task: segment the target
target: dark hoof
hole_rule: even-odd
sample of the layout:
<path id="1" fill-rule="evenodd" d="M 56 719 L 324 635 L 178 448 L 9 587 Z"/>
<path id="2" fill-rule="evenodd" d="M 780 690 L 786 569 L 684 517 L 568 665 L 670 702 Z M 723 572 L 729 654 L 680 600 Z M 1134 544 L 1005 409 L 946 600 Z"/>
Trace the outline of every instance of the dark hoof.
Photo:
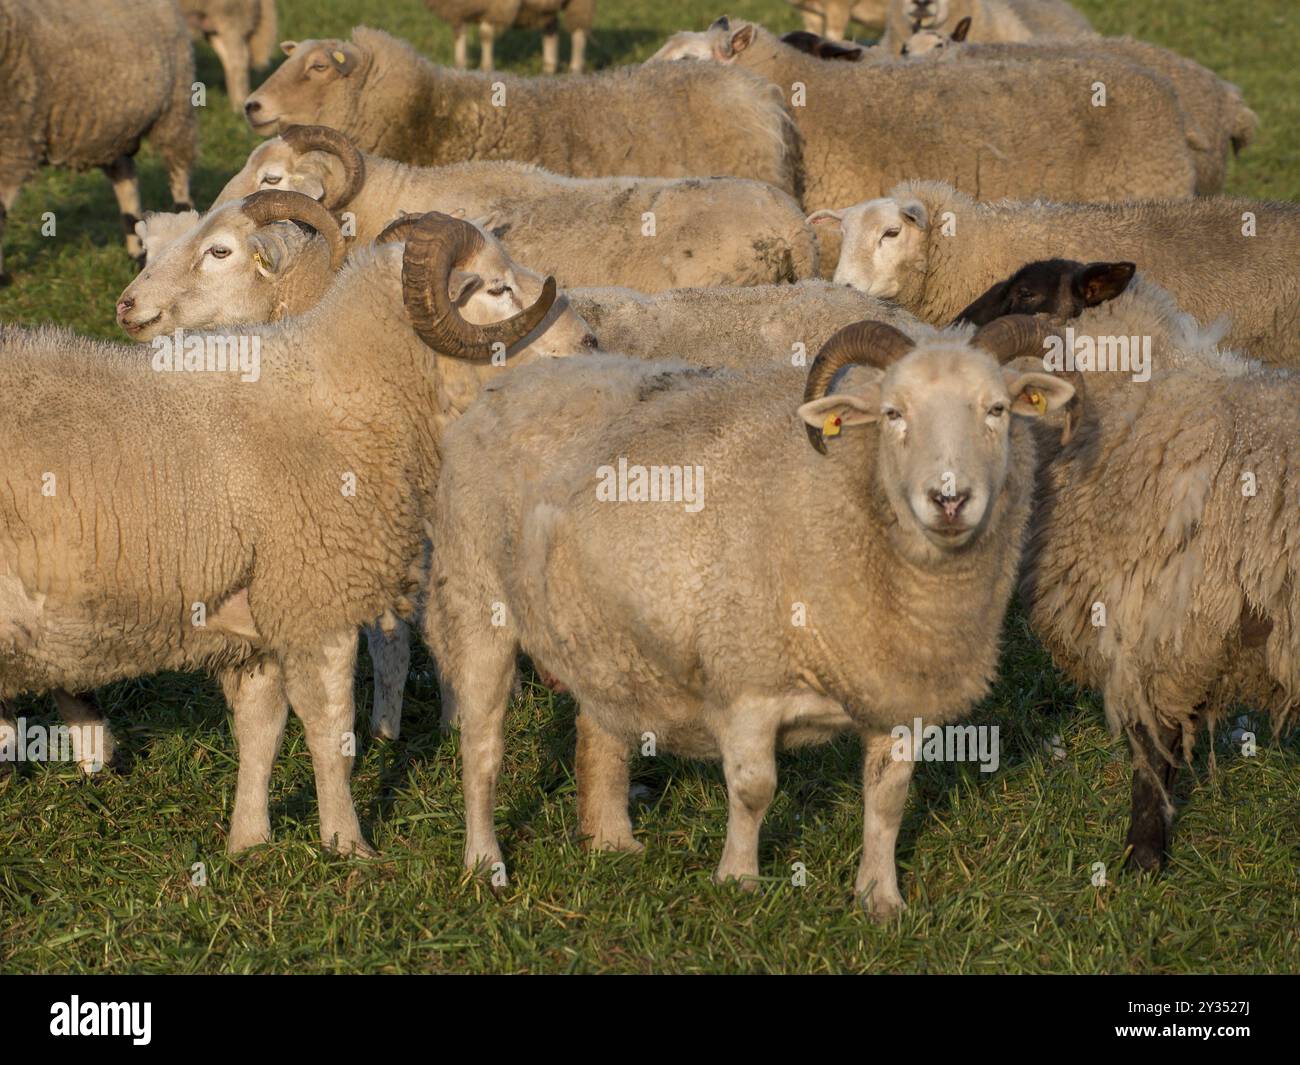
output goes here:
<path id="1" fill-rule="evenodd" d="M 188 202 L 178 202 L 174 204 L 174 212 L 181 213 L 195 210 L 192 204 Z"/>
<path id="2" fill-rule="evenodd" d="M 1148 843 L 1142 843 L 1134 844 L 1130 843 L 1130 851 L 1125 864 L 1126 869 L 1134 872 L 1159 874 L 1164 868 L 1167 861 L 1167 856 L 1163 848 L 1153 846 Z"/>

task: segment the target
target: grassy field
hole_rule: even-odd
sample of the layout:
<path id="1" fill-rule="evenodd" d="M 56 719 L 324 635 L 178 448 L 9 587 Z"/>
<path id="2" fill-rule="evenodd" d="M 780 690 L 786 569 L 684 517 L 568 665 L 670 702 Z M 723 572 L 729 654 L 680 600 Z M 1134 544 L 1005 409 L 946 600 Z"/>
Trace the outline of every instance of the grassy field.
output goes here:
<path id="1" fill-rule="evenodd" d="M 107 689 L 103 701 L 133 762 L 128 773 L 85 780 L 69 765 L 30 765 L 0 782 L 0 972 L 259 972 L 564 971 L 681 972 L 1223 972 L 1300 970 L 1300 742 L 1262 740 L 1257 757 L 1244 758 L 1219 734 L 1217 774 L 1211 778 L 1202 741 L 1194 788 L 1185 780 L 1169 875 L 1136 879 L 1120 869 L 1128 805 L 1128 751 L 1106 735 L 1097 698 L 1064 683 L 1014 611 L 1009 621 L 1002 682 L 974 720 L 1002 727 L 1002 766 L 991 775 L 951 763 L 918 767 L 899 846 L 900 881 L 911 908 L 897 924 L 878 928 L 850 904 L 861 834 L 860 764 L 853 741 L 781 758 L 779 794 L 766 820 L 761 866 L 770 879 L 752 896 L 711 884 L 727 817 L 720 768 L 661 757 L 634 764 L 644 856 L 588 856 L 574 842 L 573 704 L 532 682 L 513 707 L 498 821 L 514 881 L 500 897 L 462 875 L 456 739 L 439 735 L 432 668 L 418 651 L 400 743 L 363 742 L 354 783 L 361 819 L 383 856 L 369 864 L 325 855 L 318 850 L 311 768 L 299 726 L 291 724 L 271 795 L 276 842 L 232 863 L 223 854 L 237 771 L 232 740 L 216 686 L 196 677 L 164 676 Z M 1227 191 L 1256 197 L 1300 199 L 1300 85 L 1290 55 L 1300 54 L 1300 17 L 1292 0 L 1169 0 L 1163 4 L 1078 0 L 1103 32 L 1144 37 L 1196 58 L 1240 85 L 1263 121 L 1259 139 L 1232 168 Z M 63 322 L 83 332 L 116 338 L 112 303 L 131 277 L 109 184 L 100 176 L 48 172 L 23 191 L 6 236 L 14 287 L 0 292 L 0 322 Z M 382 26 L 449 62 L 451 35 L 415 0 L 279 0 L 284 38 L 345 34 L 354 23 Z M 722 10 L 702 0 L 603 0 L 591 54 L 600 65 L 643 59 L 674 28 L 701 27 Z M 203 117 L 195 202 L 206 205 L 256 142 L 215 89 Z M 499 46 L 500 62 L 517 71 L 540 70 L 539 39 L 512 33 Z M 779 0 L 732 0 L 728 12 L 795 29 L 799 18 Z M 168 206 L 160 161 L 146 149 L 141 158 L 147 206 Z M 199 77 L 220 87 L 220 68 L 210 50 L 199 48 Z M 368 661 L 358 682 L 359 718 L 369 715 Z M 37 236 L 44 210 L 58 213 L 58 237 Z M 48 703 L 30 700 L 18 712 L 51 721 Z M 192 863 L 206 864 L 207 886 L 191 886 Z M 807 867 L 807 886 L 791 885 L 794 862 Z M 1093 886 L 1096 862 L 1105 863 L 1106 884 Z M 1065 758 L 1047 753 L 1057 735 Z"/>

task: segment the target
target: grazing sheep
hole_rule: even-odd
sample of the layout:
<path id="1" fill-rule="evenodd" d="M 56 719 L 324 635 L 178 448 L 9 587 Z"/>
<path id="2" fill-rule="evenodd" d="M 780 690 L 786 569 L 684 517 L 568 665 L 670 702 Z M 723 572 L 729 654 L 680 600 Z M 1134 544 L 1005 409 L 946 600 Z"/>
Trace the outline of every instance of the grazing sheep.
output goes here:
<path id="1" fill-rule="evenodd" d="M 995 361 L 1039 348 L 1041 335 L 1032 319 L 1004 319 L 967 339 L 929 335 L 918 343 L 884 323 L 855 323 L 828 341 L 806 376 L 791 370 L 744 373 L 598 356 L 517 371 L 517 385 L 488 385 L 478 403 L 444 436 L 426 631 L 460 708 L 468 869 L 502 861 L 493 823 L 504 716 L 520 649 L 573 692 L 581 707 L 578 769 L 582 830 L 599 847 L 635 848 L 628 817 L 626 751 L 648 731 L 660 751 L 722 759 L 731 810 L 718 880 L 757 878 L 759 824 L 775 790 L 775 751 L 779 745 L 819 742 L 850 728 L 864 737 L 864 850 L 854 888 L 878 916 L 903 908 L 892 857 L 913 763 L 895 756 L 898 723 L 953 721 L 986 693 L 997 666 L 1000 621 L 1015 578 L 1034 476 L 1034 442 L 1013 416 L 1059 407 L 1073 394 L 1069 385 L 1042 373 L 1007 373 Z M 649 503 L 601 496 L 601 466 L 665 463 L 698 470 L 690 501 Z M 837 427 L 829 456 L 807 447 L 801 423 L 824 449 L 816 429 Z M 840 368 L 865 363 L 838 393 L 825 394 Z"/>
<path id="2" fill-rule="evenodd" d="M 1197 177 L 1181 108 L 1167 80 L 1118 59 L 1044 59 L 1032 63 L 980 62 L 977 74 L 956 64 L 920 64 L 902 59 L 856 63 L 825 62 L 781 43 L 763 28 L 723 18 L 702 33 L 678 33 L 649 62 L 692 57 L 741 67 L 770 79 L 791 96 L 791 110 L 802 140 L 803 202 L 809 209 L 833 208 L 883 195 L 895 182 L 915 177 L 949 181 L 979 199 L 1033 195 L 1080 201 L 1191 196 Z M 1105 105 L 1099 105 L 1098 81 L 1105 84 Z M 918 134 L 918 116 L 925 116 L 924 134 Z"/>
<path id="3" fill-rule="evenodd" d="M 786 0 L 790 5 L 799 9 L 803 20 L 805 32 L 836 42 L 845 40 L 850 24 L 857 24 L 871 31 L 884 30 L 888 0 Z"/>
<path id="4" fill-rule="evenodd" d="M 179 6 L 194 31 L 204 37 L 211 45 L 222 65 L 230 104 L 235 113 L 241 113 L 250 88 L 250 68 L 261 69 L 270 64 L 277 35 L 277 20 L 274 0 L 179 0 Z"/>
<path id="5" fill-rule="evenodd" d="M 1240 152 L 1251 142 L 1258 126 L 1258 117 L 1245 103 L 1240 89 L 1200 64 L 1154 44 L 1129 38 L 1097 38 L 1088 40 L 1034 41 L 1023 43 L 952 46 L 926 45 L 926 40 L 948 41 L 930 31 L 921 31 L 909 42 L 908 53 L 952 60 L 975 61 L 1033 61 L 1045 58 L 1118 58 L 1168 79 L 1187 117 L 1187 125 L 1198 175 L 1196 192 L 1201 195 L 1215 194 L 1222 189 L 1229 156 Z"/>
<path id="6" fill-rule="evenodd" d="M 423 169 L 360 153 L 341 135 L 324 127 L 294 127 L 255 149 L 246 164 L 218 196 L 218 204 L 265 187 L 290 188 L 321 199 L 332 211 L 348 211 L 351 233 L 359 243 L 371 240 L 399 213 L 435 210 L 476 219 L 505 239 L 515 257 L 557 277 L 559 285 L 622 285 L 648 292 L 690 286 L 770 284 L 818 275 L 818 243 L 796 200 L 770 185 L 739 178 L 570 178 L 512 161 L 478 162 Z"/>
<path id="7" fill-rule="evenodd" d="M 1300 205 L 1229 198 L 1199 198 L 1189 201 L 1100 204 L 1030 203 L 978 203 L 945 184 L 907 181 L 890 192 L 889 196 L 841 211 L 815 213 L 813 221 L 840 225 L 844 235 L 834 280 L 892 300 L 931 324 L 946 323 L 992 284 L 1028 261 L 1049 256 L 1082 260 L 1122 259 L 1134 261 L 1148 277 L 1169 289 L 1184 309 L 1206 323 L 1222 315 L 1232 316 L 1229 344 L 1269 363 L 1300 364 Z"/>
<path id="8" fill-rule="evenodd" d="M 1085 16 L 1064 0 L 889 0 L 884 35 L 880 44 L 888 53 L 899 54 L 916 32 L 923 31 L 939 34 L 955 28 L 963 19 L 970 18 L 968 40 L 980 42 L 1015 42 L 1046 38 L 1062 38 L 1077 39 L 1097 36 Z"/>
<path id="9" fill-rule="evenodd" d="M 277 325 L 244 326 L 240 335 L 191 334 L 171 364 L 167 344 L 143 359 L 139 348 L 110 345 L 56 330 L 0 329 L 0 388 L 9 398 L 0 438 L 8 490 L 0 501 L 0 700 L 53 687 L 75 692 L 163 669 L 211 669 L 218 674 L 231 705 L 242 760 L 228 847 L 233 852 L 269 838 L 266 787 L 289 707 L 301 716 L 315 765 L 323 842 L 346 852 L 368 853 L 349 795 L 353 668 L 358 625 L 409 611 L 422 563 L 432 487 L 440 465 L 438 434 L 514 350 L 513 364 L 533 357 L 527 340 L 541 330 L 568 330 L 576 353 L 586 329 L 567 308 L 554 307 L 554 281 L 514 302 L 525 309 L 504 321 L 473 325 L 454 302 L 491 245 L 468 223 L 430 214 L 404 223 L 405 243 L 360 251 L 315 309 Z M 293 193 L 269 192 L 248 199 L 245 212 L 296 217 L 322 207 Z M 86 425 L 113 425 L 109 435 L 85 432 Z"/>
<path id="10" fill-rule="evenodd" d="M 1162 866 L 1169 847 L 1174 784 L 1180 758 L 1190 760 L 1198 729 L 1237 702 L 1270 711 L 1279 732 L 1300 707 L 1300 461 L 1300 378 L 1295 371 L 1266 368 L 1219 346 L 1218 332 L 1182 313 L 1168 295 L 1139 275 L 1127 293 L 1072 320 L 1067 354 L 1081 359 L 1089 348 L 1113 367 L 1140 340 L 1151 342 L 1145 374 L 1074 368 L 1087 380 L 1084 413 L 1073 437 L 1046 466 L 1022 583 L 1034 630 L 1063 671 L 1102 694 L 1111 730 L 1126 732 L 1133 753 L 1132 815 L 1128 836 L 1131 864 L 1146 869 Z"/>
<path id="11" fill-rule="evenodd" d="M 691 65 L 647 68 L 639 66 L 563 79 L 527 78 L 458 71 L 437 67 L 404 42 L 376 30 L 358 26 L 351 40 L 284 41 L 289 58 L 248 100 L 245 111 L 256 133 L 268 137 L 292 125 L 328 125 L 351 139 L 360 150 L 418 165 L 441 165 L 476 160 L 515 159 L 574 176 L 737 176 L 764 181 L 788 192 L 795 192 L 795 135 L 777 89 L 750 74 Z"/>
<path id="12" fill-rule="evenodd" d="M 480 64 L 482 71 L 493 71 L 493 48 L 496 35 L 512 26 L 541 29 L 543 37 L 543 69 L 546 74 L 555 73 L 558 67 L 559 51 L 558 23 L 561 13 L 571 37 L 571 72 L 582 73 L 587 37 L 594 23 L 595 0 L 425 0 L 426 5 L 436 16 L 451 24 L 454 35 L 454 60 L 456 68 L 465 69 L 468 61 L 466 27 L 471 22 L 478 23 L 481 55 Z"/>
<path id="13" fill-rule="evenodd" d="M 147 136 L 167 165 L 172 198 L 179 210 L 190 209 L 189 175 L 196 153 L 196 120 L 190 97 L 194 74 L 192 45 L 174 0 L 0 0 L 0 211 L 0 285 L 7 284 L 2 245 L 6 218 L 23 184 L 43 165 L 102 169 L 112 183 L 125 225 L 127 252 L 139 263 L 143 250 L 134 229 L 142 210 L 133 157 Z"/>

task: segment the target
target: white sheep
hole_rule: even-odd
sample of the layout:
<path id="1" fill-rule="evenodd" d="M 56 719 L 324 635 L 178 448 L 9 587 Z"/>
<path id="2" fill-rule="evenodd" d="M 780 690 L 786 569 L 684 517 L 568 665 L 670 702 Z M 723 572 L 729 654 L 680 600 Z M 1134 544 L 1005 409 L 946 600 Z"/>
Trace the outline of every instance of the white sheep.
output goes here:
<path id="1" fill-rule="evenodd" d="M 1183 113 L 1169 81 L 1120 59 L 1044 59 L 1033 62 L 992 61 L 975 64 L 928 64 L 899 59 L 864 62 L 827 62 L 783 43 L 761 27 L 722 18 L 703 33 L 676 33 L 646 64 L 674 68 L 689 64 L 664 61 L 696 57 L 711 65 L 734 66 L 765 76 L 787 94 L 802 143 L 802 201 L 809 209 L 834 208 L 880 196 L 896 182 L 914 177 L 949 181 L 980 199 L 1035 195 L 1082 201 L 1191 196 L 1198 179 Z"/>
<path id="2" fill-rule="evenodd" d="M 501 366 L 528 360 L 537 330 L 569 330 L 575 341 L 562 355 L 582 350 L 576 316 L 554 303 L 555 285 L 549 278 L 510 319 L 489 324 L 468 323 L 455 304 L 463 278 L 491 248 L 473 226 L 433 214 L 405 223 L 405 243 L 359 252 L 318 306 L 299 318 L 227 332 L 160 338 L 152 355 L 54 330 L 0 332 L 0 388 L 10 397 L 0 435 L 9 490 L 0 503 L 0 702 L 33 690 L 87 691 L 112 681 L 166 669 L 210 669 L 218 674 L 232 707 L 241 762 L 228 848 L 233 852 L 269 838 L 266 787 L 290 704 L 302 719 L 315 765 L 323 842 L 345 852 L 368 853 L 350 798 L 352 679 L 358 625 L 410 611 L 425 551 L 426 519 L 439 466 L 438 434 Z M 271 191 L 249 198 L 245 212 L 293 217 L 320 206 L 296 194 Z M 108 435 L 83 431 L 89 425 L 114 427 Z"/>
<path id="3" fill-rule="evenodd" d="M 436 16 L 451 24 L 454 36 L 454 64 L 459 69 L 467 68 L 468 56 L 466 28 L 469 23 L 478 23 L 480 46 L 480 66 L 483 71 L 494 70 L 494 42 L 497 35 L 512 26 L 541 29 L 543 37 L 543 69 L 545 73 L 556 73 L 560 53 L 558 28 L 561 15 L 571 36 L 571 71 L 579 73 L 583 71 L 587 38 L 594 22 L 595 0 L 425 0 L 426 5 Z"/>
<path id="4" fill-rule="evenodd" d="M 190 98 L 194 76 L 193 51 L 186 29 L 173 0 L 0 0 L 0 215 L 0 286 L 9 283 L 2 248 L 6 217 L 24 183 L 43 165 L 102 169 L 112 183 L 125 228 L 127 252 L 140 262 L 143 250 L 133 228 L 143 211 L 133 158 L 143 138 L 148 138 L 166 163 L 172 199 L 180 210 L 190 209 L 190 173 L 196 154 L 196 117 Z"/>
<path id="5" fill-rule="evenodd" d="M 970 18 L 967 40 L 980 42 L 1013 42 L 1051 38 L 1065 38 L 1076 40 L 1097 36 L 1086 17 L 1064 0 L 889 0 L 881 48 L 890 53 L 898 55 L 918 32 L 936 36 L 951 32 L 962 20 Z M 915 52 L 918 48 L 913 44 L 908 52 Z M 932 43 L 925 42 L 921 51 Z"/>
<path id="6" fill-rule="evenodd" d="M 346 213 L 349 233 L 358 243 L 371 240 L 400 213 L 434 210 L 475 219 L 507 241 L 514 257 L 556 277 L 561 286 L 620 285 L 648 292 L 690 286 L 766 284 L 818 276 L 818 244 L 800 206 L 790 195 L 765 183 L 739 178 L 567 178 L 525 163 L 496 160 L 422 169 L 357 151 L 343 135 L 323 127 L 295 127 L 257 147 L 216 199 L 219 204 L 265 187 L 290 188 L 321 199 L 332 210 Z"/>
<path id="7" fill-rule="evenodd" d="M 458 71 L 436 66 L 404 42 L 377 30 L 357 27 L 351 38 L 282 42 L 289 57 L 245 103 L 249 124 L 258 135 L 271 136 L 292 125 L 327 125 L 347 136 L 360 150 L 419 165 L 441 165 L 477 160 L 512 159 L 578 177 L 625 175 L 673 177 L 728 176 L 752 178 L 794 192 L 794 133 L 777 89 L 744 71 L 723 72 L 695 65 L 631 67 L 563 79 Z"/>
<path id="8" fill-rule="evenodd" d="M 731 813 L 717 879 L 757 879 L 759 825 L 776 787 L 775 751 L 781 745 L 821 742 L 844 730 L 858 731 L 864 741 L 864 849 L 854 888 L 870 910 L 885 916 L 903 907 L 892 856 L 913 763 L 898 756 L 895 725 L 953 722 L 985 694 L 996 670 L 1000 622 L 1014 581 L 1032 493 L 1035 449 L 1026 429 L 1012 423 L 1068 401 L 1072 387 L 1043 373 L 1007 373 L 996 362 L 1037 348 L 1041 335 L 1031 319 L 1002 319 L 968 340 L 929 334 L 918 342 L 882 323 L 854 323 L 827 342 L 807 375 L 792 370 L 740 372 L 597 356 L 520 369 L 504 387 L 489 385 L 478 402 L 444 437 L 444 463 L 433 518 L 435 540 L 426 631 L 460 709 L 468 869 L 497 865 L 502 858 L 493 823 L 504 717 L 520 649 L 573 692 L 580 705 L 578 763 L 581 831 L 598 847 L 635 848 L 628 817 L 626 756 L 634 739 L 651 733 L 658 751 L 722 759 Z M 654 497 L 608 483 L 614 467 L 660 471 Z M 838 371 L 854 363 L 867 365 L 834 394 L 825 395 Z M 808 447 L 804 426 L 822 448 L 820 429 L 836 434 L 825 456 Z"/>
<path id="9" fill-rule="evenodd" d="M 262 69 L 270 63 L 277 38 L 277 19 L 274 0 L 179 0 L 179 6 L 194 32 L 209 42 L 222 65 L 230 104 L 235 113 L 241 113 L 250 88 L 250 69 Z"/>
<path id="10" fill-rule="evenodd" d="M 885 197 L 843 210 L 814 213 L 812 222 L 839 226 L 844 234 L 834 279 L 881 298 L 893 299 L 926 322 L 943 325 L 994 283 L 1028 261 L 1052 257 L 1084 260 L 1127 259 L 1172 292 L 1184 309 L 1205 322 L 1231 316 L 1230 344 L 1268 362 L 1300 365 L 1300 205 L 1208 196 L 1191 200 L 1087 204 L 1035 202 L 978 203 L 949 186 L 933 182 L 905 182 Z"/>

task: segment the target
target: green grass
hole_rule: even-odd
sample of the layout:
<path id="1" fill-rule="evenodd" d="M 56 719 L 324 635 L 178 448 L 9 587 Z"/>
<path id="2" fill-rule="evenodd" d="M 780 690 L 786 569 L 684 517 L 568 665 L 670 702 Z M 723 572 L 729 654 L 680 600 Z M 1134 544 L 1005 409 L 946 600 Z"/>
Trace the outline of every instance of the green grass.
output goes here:
<path id="1" fill-rule="evenodd" d="M 1121 972 L 1294 971 L 1300 967 L 1299 742 L 1262 742 L 1257 758 L 1243 758 L 1219 736 L 1217 773 L 1211 778 L 1202 741 L 1194 782 L 1184 781 L 1172 866 L 1164 878 L 1133 878 L 1120 870 L 1128 804 L 1128 752 L 1105 733 L 1098 700 L 1063 683 L 1016 613 L 1010 618 L 1002 682 L 974 719 L 1002 728 L 1002 767 L 990 775 L 966 766 L 922 764 L 915 777 L 898 853 L 908 911 L 898 924 L 878 928 L 853 908 L 849 895 L 862 834 L 858 754 L 852 741 L 782 757 L 780 792 L 766 821 L 760 860 L 769 880 L 752 896 L 710 884 L 725 828 L 725 792 L 717 766 L 665 758 L 638 760 L 633 777 L 648 793 L 635 815 L 644 856 L 588 856 L 574 843 L 573 704 L 532 683 L 512 709 L 498 823 L 514 881 L 499 897 L 460 873 L 462 834 L 455 737 L 441 737 L 429 664 L 418 654 L 400 743 L 364 743 L 353 783 L 362 819 L 383 857 L 367 864 L 320 853 L 310 763 L 300 729 L 292 724 L 271 792 L 275 843 L 232 863 L 222 853 L 236 777 L 233 745 L 216 686 L 196 677 L 167 676 L 115 686 L 101 694 L 133 763 L 129 773 L 84 780 L 67 765 L 30 765 L 0 782 L 0 971 L 293 972 L 524 971 L 738 972 L 799 971 Z M 1296 18 L 1291 1 L 1144 4 L 1081 0 L 1099 29 L 1149 38 L 1200 60 L 1241 85 L 1263 121 L 1259 140 L 1231 169 L 1228 192 L 1259 197 L 1300 198 L 1297 127 Z M 66 323 L 83 332 L 113 337 L 112 304 L 132 275 L 119 241 L 116 207 L 103 177 L 49 171 L 23 191 L 6 238 L 16 285 L 0 294 L 0 321 Z M 414 0 L 280 0 L 283 37 L 344 33 L 356 21 L 383 26 L 448 61 L 451 36 Z M 671 28 L 702 25 L 721 10 L 692 0 L 605 3 L 592 51 L 602 65 L 644 58 Z M 215 89 L 202 120 L 202 155 L 195 200 L 207 204 L 254 143 Z M 732 0 L 729 13 L 792 29 L 799 20 L 780 0 Z M 504 65 L 529 72 L 541 68 L 537 38 L 514 34 L 499 47 Z M 165 183 L 155 155 L 142 153 L 146 203 L 166 207 Z M 208 49 L 199 48 L 200 78 L 220 86 L 219 67 Z M 366 664 L 358 681 L 359 718 L 368 716 L 371 688 Z M 43 210 L 58 213 L 58 237 L 35 236 Z M 18 711 L 53 721 L 45 700 L 29 700 Z M 1042 744 L 1059 733 L 1068 756 L 1053 761 Z M 206 863 L 208 886 L 191 887 L 190 866 Z M 807 886 L 791 886 L 792 863 L 807 867 Z M 1106 864 L 1108 884 L 1092 886 L 1094 862 Z"/>

